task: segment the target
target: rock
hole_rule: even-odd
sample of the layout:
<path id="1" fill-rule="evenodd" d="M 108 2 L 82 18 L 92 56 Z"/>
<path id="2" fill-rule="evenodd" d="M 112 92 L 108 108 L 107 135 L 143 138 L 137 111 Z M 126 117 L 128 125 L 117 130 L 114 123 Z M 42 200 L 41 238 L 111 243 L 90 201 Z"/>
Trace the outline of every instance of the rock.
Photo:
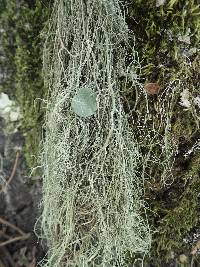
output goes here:
<path id="1" fill-rule="evenodd" d="M 7 94 L 3 93 L 1 93 L 0 96 L 0 110 L 4 110 L 9 107 L 11 107 L 13 103 L 9 98 Z"/>
<path id="2" fill-rule="evenodd" d="M 19 120 L 20 120 L 20 109 L 16 104 L 15 102 L 10 100 L 7 94 L 1 93 L 0 96 L 0 116 L 4 118 L 7 124 L 11 124 Z M 11 125 L 8 127 L 12 128 Z"/>
<path id="3" fill-rule="evenodd" d="M 18 120 L 20 116 L 20 111 L 18 106 L 16 109 L 16 110 L 11 111 L 10 114 L 10 121 L 13 122 L 14 122 Z"/>
<path id="4" fill-rule="evenodd" d="M 156 3 L 156 7 L 159 7 L 165 4 L 166 0 L 157 0 Z"/>

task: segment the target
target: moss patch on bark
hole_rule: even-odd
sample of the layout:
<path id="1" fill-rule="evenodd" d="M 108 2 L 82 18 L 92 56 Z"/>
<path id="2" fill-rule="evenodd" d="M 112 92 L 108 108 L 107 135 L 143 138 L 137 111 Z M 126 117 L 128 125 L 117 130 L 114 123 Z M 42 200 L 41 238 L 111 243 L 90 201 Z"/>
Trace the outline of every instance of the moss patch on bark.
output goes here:
<path id="1" fill-rule="evenodd" d="M 19 104 L 22 115 L 22 130 L 26 138 L 25 153 L 28 164 L 31 168 L 37 164 L 37 156 L 40 145 L 42 130 L 42 124 L 44 115 L 43 104 L 42 102 L 46 95 L 47 90 L 46 89 L 43 82 L 42 65 L 42 55 L 44 38 L 41 33 L 47 21 L 50 10 L 49 6 L 49 2 L 41 1 L 37 0 L 33 1 L 7 1 L 1 14 L 0 19 L 2 27 L 2 37 L 1 39 L 3 56 L 0 62 L 1 69 L 5 77 L 1 82 L 0 90 L 9 94 L 10 96 L 15 98 Z"/>
<path id="2" fill-rule="evenodd" d="M 194 102 L 195 97 L 200 96 L 200 73 L 199 69 L 200 55 L 199 51 L 200 29 L 200 7 L 197 0 L 189 1 L 183 0 L 179 1 L 173 0 L 168 1 L 156 8 L 156 1 L 135 0 L 129 3 L 129 16 L 127 19 L 130 29 L 134 32 L 136 40 L 136 45 L 139 55 L 142 60 L 141 70 L 141 74 L 145 82 L 155 82 L 159 84 L 161 88 L 160 95 L 153 97 L 149 97 L 150 105 L 150 111 L 155 128 L 163 136 L 165 128 L 160 127 L 160 122 L 156 115 L 159 108 L 159 99 L 168 85 L 175 81 L 180 85 L 175 88 L 178 92 L 171 91 L 174 95 L 173 103 L 171 111 L 169 137 L 177 146 L 177 152 L 174 158 L 174 162 L 172 170 L 173 180 L 168 186 L 162 184 L 160 175 L 161 173 L 160 164 L 155 164 L 151 182 L 147 184 L 146 191 L 146 198 L 150 206 L 149 213 L 149 217 L 150 223 L 155 231 L 153 238 L 153 242 L 150 256 L 145 261 L 145 266 L 168 266 L 173 262 L 179 266 L 190 266 L 191 262 L 195 264 L 198 260 L 198 252 L 191 256 L 191 251 L 196 241 L 194 237 L 200 228 L 199 213 L 200 204 L 199 200 L 200 186 L 200 169 L 199 150 L 198 145 L 200 140 L 199 121 L 200 109 Z M 189 99 L 191 105 L 188 109 L 180 105 L 181 99 L 181 92 L 186 89 L 189 93 Z M 135 96 L 134 92 L 128 92 L 129 104 L 134 104 Z M 183 265 L 179 257 L 184 254 L 188 260 Z M 155 155 L 162 153 L 154 147 Z M 140 102 L 141 112 L 145 112 Z"/>

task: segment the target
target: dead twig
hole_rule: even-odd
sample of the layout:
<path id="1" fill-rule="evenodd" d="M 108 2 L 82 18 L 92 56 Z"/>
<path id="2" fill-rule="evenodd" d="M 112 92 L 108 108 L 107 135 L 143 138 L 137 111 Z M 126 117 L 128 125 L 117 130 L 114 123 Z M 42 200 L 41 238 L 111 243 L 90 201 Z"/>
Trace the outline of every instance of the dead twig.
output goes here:
<path id="1" fill-rule="evenodd" d="M 3 255 L 7 263 L 8 262 L 9 263 L 11 267 L 16 267 L 16 265 L 12 257 L 6 247 L 5 246 L 0 248 L 3 253 Z M 1 264 L 0 267 L 2 267 Z"/>
<path id="2" fill-rule="evenodd" d="M 10 239 L 10 236 L 5 233 L 4 231 L 0 231 L 0 237 L 2 237 L 6 239 Z"/>
<path id="3" fill-rule="evenodd" d="M 24 232 L 18 227 L 4 219 L 0 217 L 0 223 L 6 225 L 15 230 L 20 234 L 23 236 L 27 234 Z"/>
<path id="4" fill-rule="evenodd" d="M 15 174 L 19 158 L 19 154 L 20 154 L 18 150 L 16 153 L 16 155 L 14 165 L 10 176 L 7 181 L 5 185 L 5 187 L 4 185 L 0 191 L 0 193 L 4 192 L 8 186 L 11 182 Z"/>
<path id="5" fill-rule="evenodd" d="M 30 234 L 27 234 L 24 232 L 18 227 L 13 224 L 2 218 L 0 218 L 0 223 L 8 226 L 16 231 L 21 235 L 13 238 L 9 238 L 9 239 L 0 243 L 0 247 L 2 247 L 14 242 L 20 241 L 21 240 L 25 240 L 29 238 L 30 236 Z"/>
<path id="6" fill-rule="evenodd" d="M 26 234 L 22 236 L 19 236 L 12 238 L 11 239 L 0 243 L 0 247 L 2 247 L 15 242 L 25 240 L 29 238 L 30 236 L 30 234 Z"/>

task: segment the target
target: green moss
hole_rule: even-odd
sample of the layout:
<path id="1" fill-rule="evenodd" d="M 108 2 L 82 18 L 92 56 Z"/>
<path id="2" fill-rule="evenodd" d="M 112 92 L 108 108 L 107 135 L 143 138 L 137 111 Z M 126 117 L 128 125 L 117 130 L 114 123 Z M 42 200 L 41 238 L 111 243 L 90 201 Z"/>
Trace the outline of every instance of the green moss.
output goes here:
<path id="1" fill-rule="evenodd" d="M 0 15 L 1 33 L 1 52 L 3 56 L 3 57 L 0 58 L 0 66 L 1 72 L 4 76 L 0 83 L 0 91 L 4 91 L 8 93 L 12 96 L 15 89 L 15 81 L 14 77 L 15 75 L 16 67 L 14 63 L 14 58 L 16 46 L 15 43 L 15 36 L 16 32 L 15 27 L 15 21 L 17 21 L 18 17 L 18 12 L 16 12 L 16 4 L 12 1 L 7 1 L 4 5 Z"/>
<path id="2" fill-rule="evenodd" d="M 134 0 L 132 6 L 130 3 L 129 11 L 130 17 L 128 22 L 131 29 L 135 32 L 137 48 L 139 52 L 140 57 L 143 61 L 143 66 L 142 73 L 145 80 L 164 82 L 166 79 L 178 77 L 180 73 L 177 73 L 177 70 L 181 71 L 184 66 L 183 57 L 184 52 L 189 51 L 191 47 L 195 47 L 198 45 L 200 38 L 200 8 L 197 0 L 185 1 L 187 0 L 175 1 L 168 1 L 163 5 L 159 7 L 156 7 L 156 1 Z M 190 40 L 190 44 L 180 41 L 180 36 L 189 36 Z"/>
<path id="3" fill-rule="evenodd" d="M 190 93 L 191 99 L 199 95 L 200 65 L 199 67 L 200 55 L 198 51 L 200 38 L 200 9 L 199 2 L 195 0 L 188 1 L 184 0 L 174 0 L 166 1 L 164 5 L 156 8 L 156 1 L 134 0 L 130 1 L 128 22 L 130 29 L 134 32 L 136 40 L 136 49 L 141 60 L 141 72 L 144 82 L 157 82 L 161 87 L 161 92 L 164 96 L 152 97 L 148 97 L 150 114 L 142 134 L 140 132 L 138 138 L 144 145 L 144 156 L 147 151 L 152 138 L 151 133 L 152 128 L 161 136 L 157 138 L 158 145 L 151 146 L 152 153 L 156 160 L 151 163 L 151 170 L 146 169 L 147 177 L 151 177 L 151 182 L 148 181 L 146 189 L 146 198 L 150 206 L 150 210 L 148 215 L 150 224 L 155 232 L 153 236 L 153 243 L 150 256 L 145 260 L 148 267 L 151 262 L 152 266 L 168 266 L 172 260 L 173 253 L 179 267 L 178 258 L 180 254 L 185 253 L 191 263 L 191 245 L 184 242 L 184 238 L 192 234 L 194 230 L 200 228 L 199 215 L 199 201 L 198 197 L 200 185 L 199 177 L 200 169 L 200 163 L 198 150 L 196 150 L 185 158 L 184 154 L 190 150 L 199 139 L 199 110 L 193 106 L 187 110 L 179 104 L 180 100 L 180 94 L 183 89 L 188 89 Z M 165 121 L 162 125 L 162 111 L 164 106 L 167 110 L 167 104 L 171 106 L 169 117 L 169 124 L 168 137 L 172 144 L 171 146 L 176 145 L 178 150 L 175 156 L 172 170 L 173 176 L 173 180 L 167 185 L 163 185 L 161 175 L 166 166 L 162 164 L 168 155 L 162 153 L 160 148 L 162 143 L 165 132 Z M 141 97 L 138 102 L 137 108 L 145 117 L 144 101 Z M 136 97 L 133 91 L 127 95 L 130 105 L 134 104 Z M 172 84 L 172 88 L 166 95 L 164 91 L 170 84 Z M 132 115 L 138 120 L 137 114 Z M 145 137 L 149 134 L 149 139 Z"/>
<path id="4" fill-rule="evenodd" d="M 42 120 L 44 116 L 44 112 L 42 108 L 42 99 L 45 99 L 46 90 L 43 83 L 42 68 L 42 48 L 43 50 L 41 35 L 40 35 L 47 18 L 47 10 L 45 14 L 44 8 L 38 0 L 35 7 L 31 8 L 24 6 L 20 13 L 20 19 L 18 31 L 16 38 L 16 52 L 15 56 L 16 72 L 16 96 L 23 113 L 23 127 L 26 134 L 26 146 L 25 150 L 26 157 L 30 167 L 35 165 L 41 137 L 41 130 Z"/>
<path id="5" fill-rule="evenodd" d="M 29 4 L 23 0 L 18 7 L 15 0 L 11 0 L 6 6 L 1 18 L 5 30 L 3 38 L 3 47 L 7 60 L 4 64 L 9 71 L 6 70 L 7 74 L 7 77 L 1 86 L 1 90 L 7 93 L 12 97 L 16 98 L 22 113 L 22 130 L 25 136 L 26 142 L 25 149 L 25 153 L 28 164 L 31 167 L 36 165 L 36 160 L 41 138 L 42 128 L 44 113 L 42 106 L 42 100 L 45 99 L 46 91 L 43 81 L 42 66 L 42 62 L 43 38 L 41 34 L 47 20 L 50 9 L 39 0 L 33 1 Z"/>
<path id="6" fill-rule="evenodd" d="M 183 107 L 178 107 L 176 111 L 175 113 L 174 111 L 174 116 L 172 126 L 172 134 L 175 139 L 180 142 L 184 143 L 187 142 L 185 141 L 190 142 L 192 136 L 197 130 L 198 132 L 198 124 L 195 120 L 195 118 L 191 111 L 187 110 L 184 111 Z"/>
<path id="7" fill-rule="evenodd" d="M 184 254 L 191 260 L 191 255 L 192 245 L 188 242 L 183 241 L 191 236 L 195 229 L 199 229 L 200 225 L 199 214 L 200 216 L 199 194 L 200 182 L 199 178 L 200 168 L 200 153 L 197 153 L 192 159 L 191 157 L 187 170 L 179 170 L 175 177 L 176 181 L 169 188 L 163 189 L 158 192 L 156 197 L 154 194 L 154 199 L 151 199 L 151 206 L 153 213 L 148 215 L 152 220 L 151 222 L 155 229 L 151 253 L 150 257 L 146 259 L 146 267 L 151 262 L 155 267 L 160 266 L 168 266 L 172 260 L 172 258 L 178 259 L 179 255 Z M 181 264 L 177 262 L 177 266 L 181 266 Z"/>

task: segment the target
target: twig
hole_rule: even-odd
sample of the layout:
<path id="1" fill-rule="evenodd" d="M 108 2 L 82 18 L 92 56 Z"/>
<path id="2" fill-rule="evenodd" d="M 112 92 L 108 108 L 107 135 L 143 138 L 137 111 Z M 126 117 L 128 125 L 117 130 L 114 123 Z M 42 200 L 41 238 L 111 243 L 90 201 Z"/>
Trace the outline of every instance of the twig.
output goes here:
<path id="1" fill-rule="evenodd" d="M 15 174 L 19 158 L 19 154 L 20 154 L 18 150 L 16 153 L 16 155 L 15 162 L 10 176 L 8 180 L 5 185 L 6 186 L 2 186 L 4 187 L 0 190 L 0 193 L 4 192 L 5 190 L 8 186 L 12 180 Z"/>
<path id="2" fill-rule="evenodd" d="M 29 238 L 30 236 L 30 234 L 23 234 L 25 235 L 15 237 L 9 240 L 5 241 L 1 243 L 0 242 L 0 247 L 2 247 L 14 242 L 20 241 L 21 240 L 25 240 Z"/>
<path id="3" fill-rule="evenodd" d="M 5 233 L 4 231 L 0 231 L 0 237 L 3 237 L 7 239 L 10 239 L 10 236 L 6 234 Z"/>
<path id="4" fill-rule="evenodd" d="M 25 235 L 27 234 L 24 232 L 19 228 L 13 224 L 9 222 L 8 221 L 3 219 L 3 218 L 0 217 L 0 223 L 1 223 L 8 226 L 12 228 L 22 235 L 22 236 Z"/>
<path id="5" fill-rule="evenodd" d="M 11 267 L 16 267 L 16 265 L 11 256 L 9 252 L 6 247 L 2 247 L 0 248 L 2 251 L 4 257 L 5 255 L 4 259 L 5 258 L 8 263 L 9 263 Z M 0 267 L 2 267 L 1 264 Z"/>
<path id="6" fill-rule="evenodd" d="M 27 234 L 24 232 L 18 227 L 4 219 L 0 217 L 0 223 L 8 226 L 17 231 L 20 235 L 20 236 L 15 237 L 0 243 L 0 247 L 2 247 L 14 242 L 21 240 L 24 240 L 29 238 L 30 236 L 30 234 Z"/>

